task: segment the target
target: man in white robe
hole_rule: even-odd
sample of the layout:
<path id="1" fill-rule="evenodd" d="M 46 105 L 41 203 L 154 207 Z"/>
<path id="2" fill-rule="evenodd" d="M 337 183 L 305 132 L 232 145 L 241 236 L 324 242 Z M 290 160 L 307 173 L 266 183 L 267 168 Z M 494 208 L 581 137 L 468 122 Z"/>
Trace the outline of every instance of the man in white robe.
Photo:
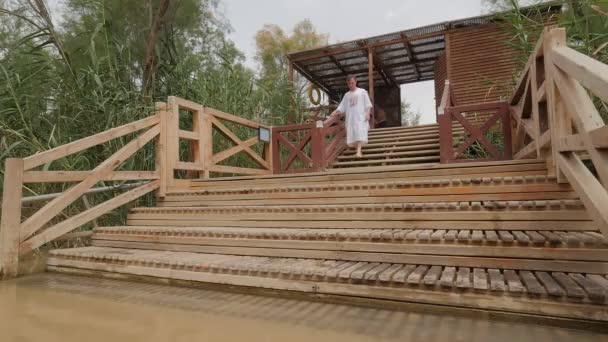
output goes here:
<path id="1" fill-rule="evenodd" d="M 368 143 L 368 137 L 369 121 L 371 117 L 371 112 L 373 107 L 367 91 L 357 87 L 357 81 L 355 76 L 350 75 L 346 77 L 349 90 L 344 96 L 341 102 L 336 110 L 330 116 L 345 114 L 345 122 L 347 137 L 347 143 L 349 147 L 356 146 L 357 151 L 356 156 L 362 158 L 362 146 Z"/>

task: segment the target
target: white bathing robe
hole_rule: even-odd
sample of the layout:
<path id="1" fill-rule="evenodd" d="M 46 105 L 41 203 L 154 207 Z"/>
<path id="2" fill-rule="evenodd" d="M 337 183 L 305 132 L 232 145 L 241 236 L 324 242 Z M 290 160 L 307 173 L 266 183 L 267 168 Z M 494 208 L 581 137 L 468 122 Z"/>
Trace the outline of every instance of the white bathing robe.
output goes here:
<path id="1" fill-rule="evenodd" d="M 336 110 L 345 114 L 345 122 L 347 137 L 347 144 L 352 147 L 354 145 L 358 142 L 360 142 L 365 145 L 368 141 L 369 120 L 368 122 L 365 117 L 368 112 L 373 107 L 367 91 L 365 89 L 357 88 L 356 90 L 347 92 Z"/>

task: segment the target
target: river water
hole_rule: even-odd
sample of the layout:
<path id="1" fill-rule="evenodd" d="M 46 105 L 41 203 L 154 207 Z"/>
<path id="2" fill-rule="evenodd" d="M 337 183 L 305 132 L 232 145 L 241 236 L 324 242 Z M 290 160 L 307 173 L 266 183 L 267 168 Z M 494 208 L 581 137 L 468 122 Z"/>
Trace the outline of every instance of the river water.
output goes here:
<path id="1" fill-rule="evenodd" d="M 608 341 L 608 335 L 537 325 L 423 313 L 344 305 L 305 300 L 211 290 L 129 282 L 47 273 L 43 273 L 0 283 L 0 342 L 44 341 L 78 342 L 101 341 L 111 342 L 160 341 L 333 341 L 434 341 L 532 341 L 536 342 L 547 341 Z"/>

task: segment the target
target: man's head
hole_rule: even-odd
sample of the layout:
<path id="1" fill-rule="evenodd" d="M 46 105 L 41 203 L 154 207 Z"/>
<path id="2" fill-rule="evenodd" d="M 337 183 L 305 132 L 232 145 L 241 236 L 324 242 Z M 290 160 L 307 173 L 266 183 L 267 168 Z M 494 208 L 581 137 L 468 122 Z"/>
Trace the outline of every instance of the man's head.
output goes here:
<path id="1" fill-rule="evenodd" d="M 348 87 L 351 91 L 355 90 L 357 87 L 357 81 L 356 76 L 352 75 L 348 75 L 346 78 L 346 80 Z"/>

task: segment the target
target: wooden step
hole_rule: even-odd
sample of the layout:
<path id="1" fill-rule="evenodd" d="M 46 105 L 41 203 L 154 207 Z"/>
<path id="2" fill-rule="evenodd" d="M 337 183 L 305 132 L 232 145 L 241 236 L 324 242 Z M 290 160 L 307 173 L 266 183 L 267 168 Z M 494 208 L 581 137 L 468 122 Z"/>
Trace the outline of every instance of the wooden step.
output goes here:
<path id="1" fill-rule="evenodd" d="M 431 179 L 457 178 L 463 176 L 477 175 L 483 177 L 527 175 L 547 175 L 546 161 L 520 160 L 518 161 L 484 162 L 474 162 L 458 164 L 399 165 L 374 168 L 358 168 L 330 169 L 324 172 L 294 174 L 234 177 L 187 180 L 190 185 L 173 189 L 178 192 L 187 189 L 208 189 L 218 187 L 240 187 L 250 185 L 274 184 L 284 186 L 286 182 L 292 185 L 306 183 L 333 184 L 331 183 L 352 181 L 363 182 L 375 181 L 383 179 L 401 180 L 426 178 Z"/>
<path id="2" fill-rule="evenodd" d="M 94 246 L 51 251 L 48 261 L 48 270 L 57 272 L 102 271 L 107 275 L 118 274 L 137 277 L 146 276 L 161 278 L 277 289 L 384 299 L 492 310 L 506 311 L 601 321 L 608 321 L 606 294 L 608 290 L 608 278 L 606 273 L 527 271 L 509 269 L 438 265 L 423 263 L 388 262 L 380 261 L 349 261 L 333 258 L 310 259 L 306 258 L 284 258 L 127 249 Z"/>
<path id="3" fill-rule="evenodd" d="M 422 227 L 432 221 L 443 222 L 443 227 L 449 227 L 459 221 L 475 222 L 480 221 L 478 225 L 472 225 L 469 229 L 481 229 L 477 226 L 499 225 L 504 221 L 513 221 L 514 230 L 547 229 L 534 226 L 539 222 L 550 221 L 557 225 L 551 230 L 579 230 L 583 229 L 596 230 L 588 214 L 579 200 L 545 200 L 541 201 L 503 201 L 467 202 L 407 203 L 354 204 L 251 206 L 176 207 L 133 208 L 128 217 L 128 225 L 174 225 L 167 222 L 175 222 L 182 226 L 186 222 L 204 222 L 207 227 L 215 221 L 226 222 L 232 221 L 253 222 L 282 222 L 283 227 L 289 228 L 294 221 L 320 221 L 325 222 L 325 228 L 341 228 L 344 223 L 346 228 L 355 227 L 348 222 L 366 221 L 375 224 L 385 221 L 399 221 L 396 228 L 410 228 L 413 224 Z"/>
<path id="4" fill-rule="evenodd" d="M 428 149 L 439 149 L 439 143 L 431 143 L 433 144 L 409 145 L 405 145 L 382 147 L 378 148 L 371 147 L 373 148 L 362 148 L 362 151 L 366 154 L 372 153 L 393 152 L 397 152 L 412 151 Z M 346 156 L 353 155 L 356 153 L 356 148 L 350 148 L 343 151 L 339 158 Z"/>
<path id="5" fill-rule="evenodd" d="M 403 254 L 404 260 L 418 255 L 476 257 L 477 266 L 492 267 L 508 262 L 513 267 L 520 269 L 533 269 L 537 267 L 554 271 L 576 271 L 583 267 L 588 271 L 608 270 L 608 240 L 596 231 L 567 232 L 563 231 L 520 231 L 424 229 L 311 229 L 275 228 L 185 227 L 120 226 L 96 228 L 92 240 L 94 246 L 155 249 L 164 249 L 170 245 L 170 250 L 208 252 L 209 246 L 233 247 L 229 253 L 244 253 L 243 248 L 267 248 L 275 250 L 290 249 L 296 256 L 301 249 L 306 251 L 302 256 L 309 256 L 311 251 L 349 251 L 351 256 L 363 253 L 384 253 Z M 467 265 L 470 260 L 455 258 L 452 262 L 459 266 Z M 569 261 L 601 261 L 602 263 L 580 265 Z M 281 256 L 281 251 L 274 255 L 267 250 L 265 256 Z M 551 260 L 541 262 L 537 260 Z"/>
<path id="6" fill-rule="evenodd" d="M 160 206 L 260 205 L 301 204 L 324 204 L 330 201 L 334 204 L 375 203 L 437 202 L 444 201 L 482 201 L 572 199 L 578 198 L 569 185 L 556 183 L 556 178 L 544 175 L 528 175 L 524 176 L 478 177 L 455 176 L 450 178 L 409 180 L 393 180 L 346 181 L 326 183 L 303 183 L 282 187 L 277 187 L 271 184 L 267 185 L 231 187 L 221 187 L 168 193 L 164 199 L 158 202 Z"/>
<path id="7" fill-rule="evenodd" d="M 354 161 L 342 162 L 344 161 L 334 162 L 331 166 L 335 168 L 350 166 L 374 166 L 383 165 L 406 164 L 439 162 L 440 158 L 438 154 L 431 156 L 416 157 L 404 158 L 380 159 L 372 159 L 368 160 L 364 159 Z"/>
<path id="8" fill-rule="evenodd" d="M 370 153 L 364 153 L 363 157 L 359 158 L 352 154 L 344 154 L 338 157 L 338 160 L 354 160 L 352 159 L 361 160 L 379 159 L 382 158 L 389 159 L 397 157 L 410 156 L 438 155 L 439 155 L 440 151 L 439 149 L 417 149 L 417 150 L 398 152 Z"/>

